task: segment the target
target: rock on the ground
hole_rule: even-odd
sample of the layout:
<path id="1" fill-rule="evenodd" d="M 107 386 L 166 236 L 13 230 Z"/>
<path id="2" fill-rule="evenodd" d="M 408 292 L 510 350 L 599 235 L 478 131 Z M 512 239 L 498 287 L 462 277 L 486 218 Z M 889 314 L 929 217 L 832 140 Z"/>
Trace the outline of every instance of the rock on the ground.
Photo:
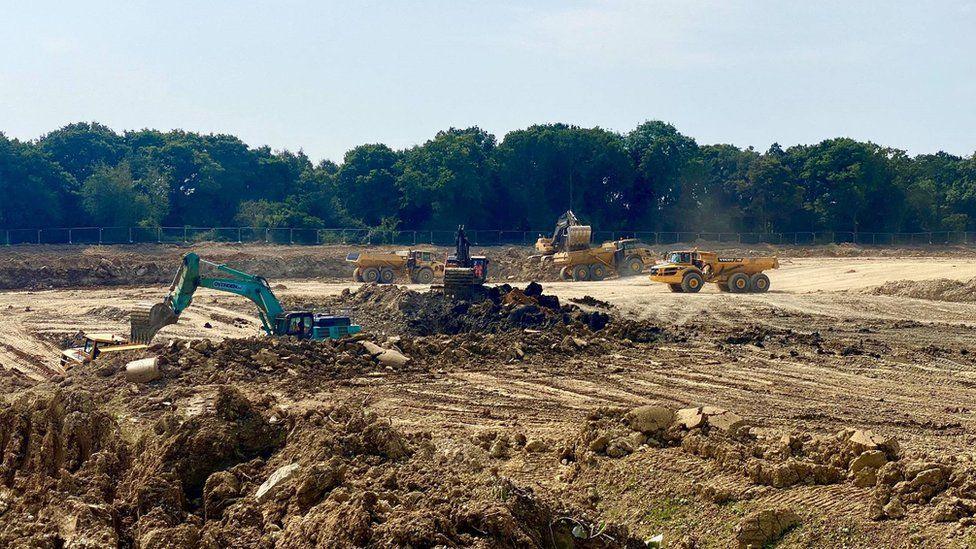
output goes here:
<path id="1" fill-rule="evenodd" d="M 899 444 L 895 438 L 879 435 L 869 430 L 856 429 L 851 431 L 847 441 L 856 449 L 863 453 L 868 451 L 879 450 L 883 452 L 889 460 L 897 459 L 900 448 Z"/>
<path id="2" fill-rule="evenodd" d="M 686 430 L 690 430 L 707 426 L 729 434 L 733 434 L 747 425 L 741 416 L 724 409 L 712 406 L 700 406 L 700 407 L 680 409 L 674 414 L 674 424 Z"/>
<path id="3" fill-rule="evenodd" d="M 736 540 L 740 549 L 759 549 L 779 539 L 787 530 L 800 523 L 799 516 L 792 510 L 785 508 L 778 508 L 774 509 L 765 509 L 750 514 L 744 517 L 736 528 Z"/>
<path id="4" fill-rule="evenodd" d="M 288 481 L 296 475 L 300 470 L 300 464 L 293 463 L 279 468 L 260 486 L 255 494 L 255 499 L 260 503 L 270 500 L 274 496 L 286 485 Z"/>
<path id="5" fill-rule="evenodd" d="M 674 413 L 669 409 L 662 406 L 652 405 L 645 405 L 630 410 L 626 417 L 628 424 L 631 429 L 647 434 L 653 434 L 667 429 L 671 424 L 674 419 Z"/>

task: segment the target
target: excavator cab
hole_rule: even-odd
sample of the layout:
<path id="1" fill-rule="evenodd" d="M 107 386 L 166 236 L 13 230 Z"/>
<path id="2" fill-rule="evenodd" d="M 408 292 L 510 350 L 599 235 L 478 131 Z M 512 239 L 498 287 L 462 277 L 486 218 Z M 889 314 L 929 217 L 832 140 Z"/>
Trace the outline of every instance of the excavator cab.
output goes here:
<path id="1" fill-rule="evenodd" d="M 312 339 L 314 326 L 314 321 L 312 312 L 287 312 L 278 316 L 276 320 L 277 325 L 275 329 L 275 333 L 285 336 L 290 336 L 302 339 Z"/>

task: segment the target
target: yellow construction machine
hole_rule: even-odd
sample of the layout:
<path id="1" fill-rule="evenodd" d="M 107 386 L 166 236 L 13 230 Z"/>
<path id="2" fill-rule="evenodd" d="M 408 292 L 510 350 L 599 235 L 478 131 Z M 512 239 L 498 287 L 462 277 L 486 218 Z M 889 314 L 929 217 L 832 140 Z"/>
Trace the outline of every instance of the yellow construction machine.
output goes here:
<path id="1" fill-rule="evenodd" d="M 540 235 L 535 245 L 536 249 L 544 259 L 558 252 L 565 251 L 572 251 L 589 248 L 592 230 L 590 225 L 583 225 L 570 209 L 558 218 L 552 237 L 548 238 Z"/>
<path id="2" fill-rule="evenodd" d="M 432 283 L 436 277 L 443 276 L 445 263 L 435 259 L 433 252 L 418 250 L 402 250 L 391 253 L 367 253 L 353 252 L 347 255 L 346 260 L 354 265 L 353 278 L 357 282 L 392 284 L 398 277 L 407 277 L 412 283 L 427 284 Z"/>
<path id="3" fill-rule="evenodd" d="M 768 291 L 770 284 L 769 278 L 763 271 L 779 268 L 778 257 L 721 257 L 717 253 L 694 250 L 668 252 L 665 257 L 666 261 L 650 268 L 650 281 L 668 284 L 672 292 L 694 293 L 700 291 L 705 282 L 715 283 L 721 291 L 737 293 L 755 292 L 760 293 Z"/>
<path id="4" fill-rule="evenodd" d="M 127 342 L 124 338 L 110 333 L 92 333 L 84 335 L 84 346 L 62 350 L 60 357 L 60 364 L 62 368 L 68 368 L 74 365 L 90 363 L 103 354 L 144 349 L 147 345 Z"/>
<path id="5" fill-rule="evenodd" d="M 620 276 L 634 276 L 642 273 L 646 264 L 650 264 L 656 259 L 649 246 L 636 239 L 623 239 L 605 243 L 598 247 L 564 251 L 553 254 L 553 264 L 560 267 L 560 278 L 564 280 L 585 281 L 589 280 L 596 281 L 602 280 L 615 271 Z"/>

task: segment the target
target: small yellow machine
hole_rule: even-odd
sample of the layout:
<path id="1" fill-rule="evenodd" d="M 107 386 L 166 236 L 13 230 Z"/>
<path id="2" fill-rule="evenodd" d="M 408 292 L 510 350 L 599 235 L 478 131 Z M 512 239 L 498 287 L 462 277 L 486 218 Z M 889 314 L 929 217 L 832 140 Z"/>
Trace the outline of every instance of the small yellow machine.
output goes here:
<path id="1" fill-rule="evenodd" d="M 417 250 L 403 250 L 392 253 L 367 253 L 353 252 L 347 255 L 346 261 L 354 265 L 353 277 L 356 282 L 376 283 L 389 284 L 394 282 L 398 276 L 407 277 L 412 283 L 429 284 L 433 282 L 435 278 L 444 274 L 444 263 L 435 259 L 433 252 Z"/>
<path id="2" fill-rule="evenodd" d="M 82 347 L 72 348 L 63 350 L 60 357 L 60 365 L 64 368 L 91 362 L 98 358 L 101 354 L 144 349 L 148 345 L 127 342 L 124 338 L 110 333 L 92 333 L 85 335 L 85 342 Z"/>
<path id="3" fill-rule="evenodd" d="M 705 282 L 717 284 L 721 291 L 737 293 L 754 292 L 767 292 L 770 286 L 770 280 L 763 271 L 779 268 L 777 257 L 720 257 L 716 253 L 691 250 L 669 252 L 664 263 L 654 265 L 650 270 L 650 281 L 668 284 L 672 292 L 694 293 L 700 291 Z"/>
<path id="4" fill-rule="evenodd" d="M 558 217 L 552 237 L 547 237 L 540 235 L 534 247 L 543 259 L 551 257 L 555 253 L 563 251 L 574 251 L 588 248 L 591 237 L 591 226 L 582 224 L 573 212 L 570 210 Z"/>
<path id="5" fill-rule="evenodd" d="M 653 263 L 656 259 L 649 246 L 635 239 L 625 239 L 612 242 L 607 242 L 598 247 L 560 252 L 553 255 L 553 264 L 560 267 L 560 278 L 564 280 L 585 281 L 589 280 L 596 281 L 602 280 L 613 272 L 623 276 L 634 276 L 642 273 L 646 264 Z"/>

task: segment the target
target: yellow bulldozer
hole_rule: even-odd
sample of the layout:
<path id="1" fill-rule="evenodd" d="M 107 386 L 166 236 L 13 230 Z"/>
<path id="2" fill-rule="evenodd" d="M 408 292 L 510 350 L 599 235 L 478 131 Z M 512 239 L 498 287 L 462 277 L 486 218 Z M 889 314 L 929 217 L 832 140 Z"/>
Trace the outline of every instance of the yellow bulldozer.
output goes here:
<path id="1" fill-rule="evenodd" d="M 650 268 L 650 280 L 667 284 L 672 292 L 696 293 L 707 283 L 715 283 L 721 291 L 737 293 L 755 292 L 760 293 L 768 291 L 771 281 L 764 271 L 779 268 L 778 257 L 721 257 L 717 253 L 692 250 L 684 251 L 672 251 L 665 255 L 666 261 Z"/>
<path id="2" fill-rule="evenodd" d="M 84 333 L 84 344 L 80 347 L 66 349 L 61 352 L 60 359 L 60 366 L 66 369 L 75 365 L 90 363 L 103 354 L 107 354 L 148 348 L 146 344 L 131 343 L 119 336 L 108 333 Z"/>
<path id="3" fill-rule="evenodd" d="M 634 276 L 642 273 L 646 265 L 654 262 L 656 258 L 649 246 L 636 239 L 623 239 L 605 243 L 598 247 L 564 251 L 553 254 L 553 265 L 560 267 L 560 278 L 564 280 L 585 281 L 600 281 L 615 272 L 620 276 Z"/>
<path id="4" fill-rule="evenodd" d="M 346 260 L 354 265 L 353 277 L 356 282 L 391 284 L 399 277 L 406 277 L 411 283 L 430 284 L 435 278 L 444 276 L 444 262 L 436 260 L 433 252 L 418 250 L 403 250 L 390 253 L 367 253 L 353 252 L 347 255 Z"/>

